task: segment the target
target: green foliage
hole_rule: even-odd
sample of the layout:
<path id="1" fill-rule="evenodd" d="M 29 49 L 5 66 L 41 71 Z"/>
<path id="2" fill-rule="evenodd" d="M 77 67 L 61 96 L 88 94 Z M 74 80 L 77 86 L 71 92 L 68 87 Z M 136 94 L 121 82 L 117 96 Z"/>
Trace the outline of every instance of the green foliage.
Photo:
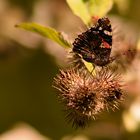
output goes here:
<path id="1" fill-rule="evenodd" d="M 41 25 L 34 23 L 22 23 L 18 25 L 15 26 L 19 28 L 20 28 L 36 33 L 48 38 L 57 43 L 61 46 L 65 48 L 70 48 L 71 46 L 71 45 L 68 41 L 64 39 L 63 35 L 59 32 L 58 32 L 54 29 L 49 27 L 45 27 Z"/>
<path id="2" fill-rule="evenodd" d="M 90 18 L 91 18 L 87 8 L 86 5 L 86 3 L 82 0 L 66 0 L 70 8 L 72 9 L 73 13 L 81 18 L 85 24 L 88 24 L 90 22 Z"/>
<path id="3" fill-rule="evenodd" d="M 67 2 L 70 7 L 75 15 L 79 16 L 83 21 L 85 24 L 89 24 L 90 22 L 91 17 L 94 16 L 102 17 L 106 15 L 112 7 L 113 3 L 113 0 L 67 0 Z"/>
<path id="4" fill-rule="evenodd" d="M 89 10 L 91 16 L 97 16 L 102 17 L 106 15 L 112 7 L 113 3 L 113 0 L 89 0 L 88 4 Z"/>
<path id="5" fill-rule="evenodd" d="M 96 75 L 94 68 L 96 68 L 93 66 L 95 65 L 91 63 L 84 60 L 82 60 L 88 71 L 92 73 L 94 75 Z"/>

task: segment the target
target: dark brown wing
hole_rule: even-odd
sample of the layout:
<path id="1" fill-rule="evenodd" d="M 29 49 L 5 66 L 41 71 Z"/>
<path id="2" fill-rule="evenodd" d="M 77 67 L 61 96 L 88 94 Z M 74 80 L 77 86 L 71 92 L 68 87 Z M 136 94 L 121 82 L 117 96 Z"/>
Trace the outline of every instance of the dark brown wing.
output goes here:
<path id="1" fill-rule="evenodd" d="M 109 63 L 110 59 L 109 60 L 110 56 L 112 43 L 112 31 L 110 22 L 108 18 L 100 18 L 95 26 L 91 28 L 79 35 L 78 36 L 75 40 L 73 44 L 73 52 L 74 52 L 80 55 L 85 60 L 88 62 L 94 63 L 94 64 L 99 66 L 103 66 Z"/>

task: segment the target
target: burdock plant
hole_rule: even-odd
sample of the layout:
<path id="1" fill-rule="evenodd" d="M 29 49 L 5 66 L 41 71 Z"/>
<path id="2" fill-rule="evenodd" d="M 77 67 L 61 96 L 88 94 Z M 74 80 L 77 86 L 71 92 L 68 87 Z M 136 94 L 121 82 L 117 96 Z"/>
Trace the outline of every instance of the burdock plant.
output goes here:
<path id="1" fill-rule="evenodd" d="M 69 120 L 68 121 L 72 122 L 73 126 L 78 127 L 78 126 L 83 127 L 85 127 L 90 121 L 91 120 L 95 119 L 98 114 L 103 111 L 106 110 L 118 108 L 118 104 L 122 99 L 122 93 L 123 95 L 122 88 L 122 84 L 120 81 L 120 75 L 112 73 L 108 68 L 102 68 L 99 72 L 98 70 L 94 76 L 86 70 L 80 71 L 76 68 L 71 68 L 67 70 L 61 70 L 59 74 L 54 78 L 54 82 L 53 86 L 60 91 L 58 94 L 58 96 L 61 102 L 65 104 L 67 116 L 65 117 Z"/>
<path id="2" fill-rule="evenodd" d="M 53 83 L 53 87 L 59 90 L 58 95 L 59 100 L 63 103 L 66 113 L 66 117 L 67 121 L 71 122 L 74 127 L 85 127 L 91 120 L 95 119 L 98 114 L 103 111 L 106 110 L 118 108 L 119 103 L 122 99 L 123 95 L 121 79 L 121 73 L 117 74 L 105 65 L 111 64 L 110 57 L 112 41 L 111 28 L 111 24 L 108 18 L 101 18 L 106 16 L 107 12 L 111 9 L 113 2 L 112 0 L 99 0 L 101 1 L 90 0 L 86 1 L 82 0 L 67 0 L 68 5 L 69 5 L 73 12 L 75 14 L 81 18 L 87 27 L 87 31 L 82 33 L 75 39 L 74 43 L 70 43 L 70 41 L 65 39 L 62 33 L 56 31 L 56 30 L 49 27 L 44 27 L 35 23 L 22 23 L 16 26 L 16 27 L 31 31 L 39 34 L 52 40 L 57 43 L 64 48 L 70 50 L 70 54 L 72 58 L 70 68 L 60 70 L 59 74 L 55 77 Z M 95 67 L 101 67 L 98 69 Z M 92 18 L 96 16 L 97 18 Z M 94 21 L 93 19 L 98 19 Z"/>

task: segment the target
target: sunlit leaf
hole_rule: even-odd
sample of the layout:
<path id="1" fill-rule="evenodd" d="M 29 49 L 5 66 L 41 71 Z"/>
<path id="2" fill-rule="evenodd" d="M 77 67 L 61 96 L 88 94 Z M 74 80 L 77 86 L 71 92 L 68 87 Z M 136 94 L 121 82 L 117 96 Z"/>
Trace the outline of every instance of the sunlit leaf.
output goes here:
<path id="1" fill-rule="evenodd" d="M 88 71 L 94 75 L 96 75 L 95 70 L 95 68 L 93 64 L 88 62 L 84 60 L 82 60 L 84 64 L 88 70 Z"/>
<path id="2" fill-rule="evenodd" d="M 91 18 L 87 8 L 86 3 L 82 0 L 66 0 L 70 8 L 72 9 L 73 13 L 81 18 L 85 24 L 88 24 L 90 20 L 90 18 Z"/>
<path id="3" fill-rule="evenodd" d="M 89 10 L 91 16 L 97 16 L 102 17 L 106 15 L 112 7 L 113 3 L 113 0 L 88 0 L 88 4 Z"/>
<path id="4" fill-rule="evenodd" d="M 41 25 L 34 23 L 22 23 L 18 25 L 15 26 L 19 28 L 20 28 L 36 33 L 48 38 L 57 43 L 63 47 L 65 48 L 69 48 L 71 47 L 70 43 L 66 40 L 64 39 L 63 35 L 59 32 L 58 32 L 54 29 L 49 27 L 45 27 Z"/>

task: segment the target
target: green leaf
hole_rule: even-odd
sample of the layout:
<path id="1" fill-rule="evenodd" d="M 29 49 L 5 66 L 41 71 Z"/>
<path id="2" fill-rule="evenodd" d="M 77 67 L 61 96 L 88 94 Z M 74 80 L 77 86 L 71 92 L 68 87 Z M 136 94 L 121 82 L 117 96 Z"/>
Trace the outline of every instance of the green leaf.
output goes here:
<path id="1" fill-rule="evenodd" d="M 18 25 L 15 26 L 19 28 L 20 28 L 36 33 L 48 38 L 57 43 L 63 47 L 66 48 L 70 48 L 71 46 L 71 45 L 68 41 L 64 39 L 63 35 L 59 32 L 58 32 L 54 29 L 49 27 L 45 27 L 41 25 L 34 23 L 22 23 Z"/>
<path id="2" fill-rule="evenodd" d="M 86 25 L 90 22 L 91 17 L 88 11 L 86 4 L 87 3 L 82 0 L 66 0 L 69 6 L 72 10 L 74 14 L 80 17 Z"/>
<path id="3" fill-rule="evenodd" d="M 90 15 L 93 16 L 103 17 L 104 16 L 110 11 L 108 10 L 111 10 L 113 4 L 113 0 L 88 0 L 87 4 L 88 4 Z"/>
<path id="4" fill-rule="evenodd" d="M 96 75 L 95 68 L 95 66 L 91 63 L 84 60 L 82 60 L 88 71 L 94 75 Z"/>

